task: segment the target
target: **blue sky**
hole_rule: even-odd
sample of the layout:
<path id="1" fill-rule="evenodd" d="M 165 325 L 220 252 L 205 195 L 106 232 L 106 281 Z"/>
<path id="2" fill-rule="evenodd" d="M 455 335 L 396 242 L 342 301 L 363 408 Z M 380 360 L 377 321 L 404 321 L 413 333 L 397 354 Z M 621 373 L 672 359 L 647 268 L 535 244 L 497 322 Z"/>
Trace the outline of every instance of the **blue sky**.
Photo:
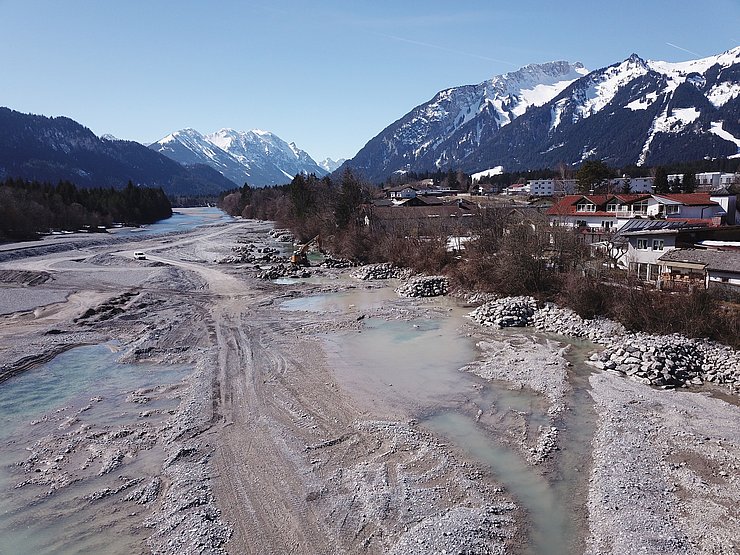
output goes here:
<path id="1" fill-rule="evenodd" d="M 647 59 L 679 61 L 717 54 L 740 44 L 740 0 L 616 0 L 606 3 L 589 0 L 448 1 L 426 0 L 323 1 L 301 2 L 291 0 L 210 2 L 183 0 L 0 0 L 0 19 L 3 31 L 0 43 L 0 104 L 20 111 L 53 116 L 67 115 L 98 133 L 149 143 L 187 126 L 207 134 L 223 127 L 268 130 L 306 150 L 314 159 L 350 157 L 382 129 L 444 88 L 477 83 L 527 64 L 555 60 L 582 61 L 589 70 L 604 67 L 636 53 Z"/>

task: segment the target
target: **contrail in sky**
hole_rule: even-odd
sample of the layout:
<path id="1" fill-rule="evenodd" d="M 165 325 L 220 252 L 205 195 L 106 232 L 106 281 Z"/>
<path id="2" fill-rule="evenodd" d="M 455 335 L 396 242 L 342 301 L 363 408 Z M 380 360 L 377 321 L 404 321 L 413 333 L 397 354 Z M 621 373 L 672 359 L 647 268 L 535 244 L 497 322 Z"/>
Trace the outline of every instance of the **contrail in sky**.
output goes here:
<path id="1" fill-rule="evenodd" d="M 505 64 L 514 67 L 519 67 L 518 65 L 510 62 L 481 55 L 473 53 L 452 49 L 438 45 L 433 44 L 390 35 L 380 35 L 390 39 L 420 46 L 436 49 L 456 54 L 480 59 Z"/>
<path id="2" fill-rule="evenodd" d="M 666 44 L 674 48 L 678 49 L 696 56 L 701 57 L 702 55 L 693 51 L 687 49 L 672 43 L 668 42 L 666 42 Z"/>

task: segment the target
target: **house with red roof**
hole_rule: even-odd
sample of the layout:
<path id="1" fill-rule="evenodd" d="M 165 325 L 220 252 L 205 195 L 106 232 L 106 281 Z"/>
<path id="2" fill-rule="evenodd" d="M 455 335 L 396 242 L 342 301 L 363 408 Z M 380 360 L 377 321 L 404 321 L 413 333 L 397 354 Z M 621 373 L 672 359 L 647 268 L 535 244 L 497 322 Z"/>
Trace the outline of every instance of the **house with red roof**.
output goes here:
<path id="1" fill-rule="evenodd" d="M 618 229 L 632 218 L 677 220 L 712 225 L 721 225 L 727 214 L 718 199 L 713 199 L 709 193 L 692 193 L 688 194 L 628 194 L 568 195 L 558 200 L 546 213 L 552 225 L 562 225 L 577 228 L 592 242 L 599 241 L 606 235 Z"/>

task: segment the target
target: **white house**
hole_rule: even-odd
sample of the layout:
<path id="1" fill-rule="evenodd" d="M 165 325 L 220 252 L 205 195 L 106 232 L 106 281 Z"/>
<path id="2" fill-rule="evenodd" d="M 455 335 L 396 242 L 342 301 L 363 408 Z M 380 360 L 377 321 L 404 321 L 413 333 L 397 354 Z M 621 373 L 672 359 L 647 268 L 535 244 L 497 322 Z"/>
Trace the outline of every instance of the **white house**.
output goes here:
<path id="1" fill-rule="evenodd" d="M 720 203 L 723 199 L 719 197 L 713 199 L 708 193 L 692 193 L 690 194 L 632 194 L 568 195 L 559 200 L 546 212 L 550 219 L 551 223 L 576 227 L 586 227 L 616 229 L 632 218 L 648 218 L 715 221 L 718 225 L 727 213 Z"/>
<path id="2" fill-rule="evenodd" d="M 624 177 L 612 179 L 610 183 L 612 190 L 620 192 L 624 189 L 626 183 L 629 182 L 630 193 L 653 193 L 653 185 L 654 177 L 635 177 L 631 178 L 624 176 Z"/>
<path id="3" fill-rule="evenodd" d="M 397 187 L 386 190 L 390 199 L 408 199 L 416 197 L 418 193 L 418 189 L 411 186 L 405 185 L 403 186 Z"/>
<path id="4" fill-rule="evenodd" d="M 528 180 L 526 185 L 518 184 L 510 186 L 505 190 L 506 194 L 525 194 L 531 196 L 551 196 L 570 195 L 575 193 L 578 188 L 577 179 L 548 178 L 544 179 Z M 622 177 L 609 180 L 609 189 L 616 193 L 621 193 L 629 180 L 630 193 L 652 193 L 653 189 L 653 177 L 642 177 L 634 178 Z"/>
<path id="5" fill-rule="evenodd" d="M 696 179 L 697 189 L 707 191 L 713 191 L 724 187 L 728 187 L 734 184 L 740 184 L 740 175 L 732 173 L 718 172 L 704 172 L 695 174 Z M 683 180 L 683 174 L 671 174 L 667 176 L 670 184 L 677 179 L 682 182 Z"/>
<path id="6" fill-rule="evenodd" d="M 636 275 L 642 280 L 655 283 L 673 280 L 680 284 L 687 279 L 688 273 L 691 280 L 696 281 L 696 273 L 685 271 L 697 268 L 693 266 L 687 266 L 681 271 L 667 269 L 665 261 L 682 261 L 678 258 L 674 258 L 673 250 L 710 251 L 718 254 L 707 254 L 707 260 L 712 260 L 712 267 L 718 271 L 727 265 L 720 262 L 723 257 L 729 260 L 740 256 L 740 226 L 715 226 L 667 220 L 632 220 L 611 238 L 610 245 L 612 258 L 616 260 L 618 266 Z M 718 274 L 717 280 L 724 283 L 723 276 Z M 695 261 L 703 260 L 699 254 Z M 681 268 L 681 264 L 676 264 L 675 268 Z M 704 280 L 705 274 L 701 273 L 701 279 Z"/>
<path id="7" fill-rule="evenodd" d="M 677 229 L 649 229 L 624 233 L 627 240 L 627 252 L 620 265 L 625 266 L 629 272 L 634 274 L 644 281 L 657 282 L 661 273 L 659 258 L 667 252 L 676 248 L 676 241 L 678 233 Z"/>

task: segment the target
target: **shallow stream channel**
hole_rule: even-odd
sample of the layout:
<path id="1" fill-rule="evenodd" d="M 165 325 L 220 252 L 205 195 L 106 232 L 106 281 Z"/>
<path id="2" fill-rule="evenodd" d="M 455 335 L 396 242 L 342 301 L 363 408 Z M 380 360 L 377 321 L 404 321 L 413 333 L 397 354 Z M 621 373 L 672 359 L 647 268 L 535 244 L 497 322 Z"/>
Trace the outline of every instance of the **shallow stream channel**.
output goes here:
<path id="1" fill-rule="evenodd" d="M 74 348 L 37 367 L 3 382 L 0 398 L 0 555 L 126 554 L 143 552 L 150 531 L 143 526 L 143 506 L 157 496 L 164 453 L 156 438 L 156 430 L 179 404 L 179 392 L 190 369 L 182 366 L 127 364 L 116 362 L 120 354 L 114 344 Z"/>
<path id="2" fill-rule="evenodd" d="M 471 321 L 465 317 L 470 310 L 447 298 L 421 301 L 429 310 L 404 310 L 404 304 L 420 302 L 400 299 L 390 287 L 375 289 L 352 289 L 346 292 L 297 298 L 284 302 L 280 309 L 321 313 L 325 316 L 355 314 L 363 324 L 361 329 L 328 334 L 324 342 L 330 357 L 336 357 L 337 379 L 344 390 L 351 392 L 358 401 L 372 407 L 387 407 L 397 414 L 406 414 L 446 443 L 487 469 L 494 480 L 504 488 L 523 511 L 527 521 L 519 528 L 528 536 L 518 543 L 523 546 L 519 552 L 528 555 L 560 555 L 583 552 L 586 532 L 586 507 L 592 438 L 596 419 L 588 386 L 589 367 L 583 363 L 586 354 L 595 347 L 587 343 L 573 343 L 564 357 L 568 360 L 566 392 L 562 401 L 566 408 L 553 415 L 550 401 L 545 395 L 505 380 L 486 380 L 469 371 L 471 365 L 484 356 L 470 331 Z M 557 427 L 557 448 L 543 464 L 533 464 L 527 457 L 529 448 L 542 431 Z M 566 338 L 540 335 L 530 330 L 495 330 L 485 329 L 486 341 L 515 343 L 524 335 L 531 341 L 545 344 L 554 340 L 566 344 Z M 396 312 L 386 310 L 389 304 L 397 308 Z"/>

